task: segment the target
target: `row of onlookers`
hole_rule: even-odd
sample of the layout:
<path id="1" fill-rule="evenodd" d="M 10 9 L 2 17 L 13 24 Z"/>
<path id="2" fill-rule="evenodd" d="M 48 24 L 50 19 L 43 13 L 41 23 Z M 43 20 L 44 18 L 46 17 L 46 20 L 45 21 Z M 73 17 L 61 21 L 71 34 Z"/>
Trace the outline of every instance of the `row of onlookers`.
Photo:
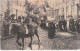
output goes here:
<path id="1" fill-rule="evenodd" d="M 79 33 L 80 33 L 80 17 L 79 20 L 78 18 L 75 22 L 74 19 L 71 19 L 69 23 L 69 28 L 71 31 L 75 31 Z"/>

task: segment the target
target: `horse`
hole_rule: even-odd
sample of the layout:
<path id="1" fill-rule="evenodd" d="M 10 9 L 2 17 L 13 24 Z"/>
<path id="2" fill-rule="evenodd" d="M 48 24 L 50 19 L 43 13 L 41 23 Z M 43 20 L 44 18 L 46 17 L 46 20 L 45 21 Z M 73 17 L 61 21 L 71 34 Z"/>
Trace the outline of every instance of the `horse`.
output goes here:
<path id="1" fill-rule="evenodd" d="M 11 30 L 11 31 L 13 34 L 17 34 L 17 38 L 16 42 L 20 47 L 21 45 L 23 50 L 24 48 L 24 38 L 29 38 L 30 37 L 31 38 L 31 42 L 29 43 L 28 47 L 30 47 L 32 51 L 32 39 L 34 38 L 32 38 L 35 34 L 37 36 L 38 40 L 38 50 L 40 47 L 40 41 L 39 36 L 37 32 L 37 29 L 33 32 L 32 26 L 31 25 L 27 25 L 28 29 L 28 34 L 24 33 L 27 31 L 24 30 L 25 28 L 23 24 L 22 23 L 19 27 L 17 24 L 13 24 Z M 22 40 L 22 45 L 19 41 L 20 37 Z M 21 27 L 22 27 L 22 28 L 21 29 Z"/>

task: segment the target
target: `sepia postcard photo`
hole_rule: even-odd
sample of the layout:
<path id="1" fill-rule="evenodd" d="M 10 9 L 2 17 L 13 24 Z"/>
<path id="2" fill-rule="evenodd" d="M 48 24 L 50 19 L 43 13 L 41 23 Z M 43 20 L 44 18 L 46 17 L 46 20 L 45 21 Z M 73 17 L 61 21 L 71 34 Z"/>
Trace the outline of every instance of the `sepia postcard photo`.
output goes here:
<path id="1" fill-rule="evenodd" d="M 80 48 L 80 0 L 0 0 L 0 50 L 79 50 Z"/>

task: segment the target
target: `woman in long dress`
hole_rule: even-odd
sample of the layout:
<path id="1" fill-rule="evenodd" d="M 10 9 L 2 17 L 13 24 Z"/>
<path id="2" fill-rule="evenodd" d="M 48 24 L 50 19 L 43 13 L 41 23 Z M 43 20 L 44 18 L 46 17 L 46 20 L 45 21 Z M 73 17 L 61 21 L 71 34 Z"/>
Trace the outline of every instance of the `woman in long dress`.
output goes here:
<path id="1" fill-rule="evenodd" d="M 52 39 L 53 37 L 54 39 L 55 33 L 55 24 L 52 22 L 49 23 L 48 32 L 48 37 Z"/>

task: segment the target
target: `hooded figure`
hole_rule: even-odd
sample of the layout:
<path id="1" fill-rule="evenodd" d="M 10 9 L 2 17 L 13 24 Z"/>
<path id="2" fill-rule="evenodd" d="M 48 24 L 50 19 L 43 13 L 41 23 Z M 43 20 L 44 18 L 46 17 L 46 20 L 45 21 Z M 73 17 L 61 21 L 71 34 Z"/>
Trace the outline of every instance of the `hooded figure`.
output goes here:
<path id="1" fill-rule="evenodd" d="M 53 37 L 54 39 L 55 31 L 55 24 L 52 22 L 49 23 L 48 32 L 48 37 L 52 39 Z"/>

